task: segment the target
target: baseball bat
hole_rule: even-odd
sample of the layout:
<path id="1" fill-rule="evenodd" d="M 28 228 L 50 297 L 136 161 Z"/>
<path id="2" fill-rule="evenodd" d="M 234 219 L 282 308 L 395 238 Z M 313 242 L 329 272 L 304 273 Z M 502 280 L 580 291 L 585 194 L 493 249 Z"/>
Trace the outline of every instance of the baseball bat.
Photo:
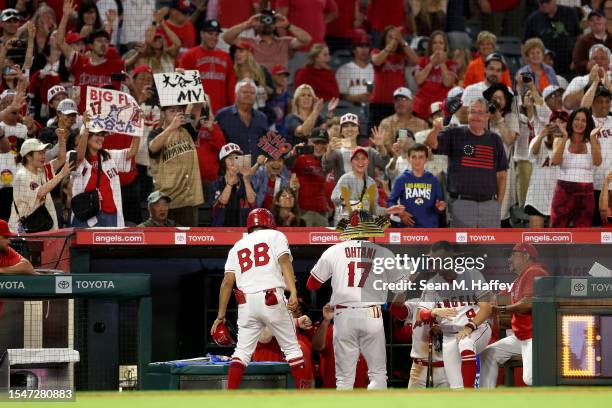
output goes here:
<path id="1" fill-rule="evenodd" d="M 431 332 L 429 333 L 428 348 L 428 359 L 427 363 L 426 384 L 426 388 L 433 388 L 433 369 L 432 365 L 433 359 L 433 336 Z"/>

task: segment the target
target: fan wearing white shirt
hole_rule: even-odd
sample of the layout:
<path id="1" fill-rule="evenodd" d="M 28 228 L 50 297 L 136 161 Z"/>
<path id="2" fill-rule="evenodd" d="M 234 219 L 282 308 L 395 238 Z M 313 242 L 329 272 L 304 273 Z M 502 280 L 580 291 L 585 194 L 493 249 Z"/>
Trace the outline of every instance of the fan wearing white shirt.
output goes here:
<path id="1" fill-rule="evenodd" d="M 364 30 L 356 29 L 353 34 L 352 43 L 353 61 L 349 62 L 339 67 L 336 73 L 336 77 L 342 99 L 354 103 L 366 103 L 369 101 L 370 93 L 367 85 L 373 83 L 374 77 L 374 71 L 373 66 L 369 60 L 370 48 L 370 37 Z"/>
<path id="2" fill-rule="evenodd" d="M 612 168 L 612 117 L 608 115 L 611 107 L 612 93 L 607 86 L 609 82 L 599 79 L 592 82 L 589 88 L 582 99 L 581 106 L 587 108 L 591 108 L 593 118 L 596 127 L 602 127 L 596 135 L 601 148 L 602 163 L 593 169 L 593 179 L 595 208 L 593 215 L 593 226 L 601 226 L 602 222 L 599 209 L 599 198 L 604 180 L 609 172 Z"/>
<path id="3" fill-rule="evenodd" d="M 566 109 L 572 110 L 578 108 L 581 104 L 582 97 L 584 96 L 585 88 L 596 76 L 602 78 L 606 75 L 609 80 L 612 75 L 610 71 L 610 63 L 611 51 L 605 45 L 599 44 L 594 44 L 589 51 L 589 60 L 587 67 L 589 74 L 573 78 L 563 95 L 563 104 Z"/>

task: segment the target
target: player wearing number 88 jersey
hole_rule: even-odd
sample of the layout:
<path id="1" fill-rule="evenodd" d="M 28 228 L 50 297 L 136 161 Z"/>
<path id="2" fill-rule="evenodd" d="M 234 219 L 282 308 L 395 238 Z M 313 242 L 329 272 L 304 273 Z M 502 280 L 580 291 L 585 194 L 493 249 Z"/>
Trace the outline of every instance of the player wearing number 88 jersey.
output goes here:
<path id="1" fill-rule="evenodd" d="M 491 302 L 492 294 L 489 290 L 479 289 L 485 286 L 486 282 L 481 273 L 475 269 L 462 270 L 458 274 L 454 268 L 446 267 L 455 263 L 446 262 L 450 259 L 457 259 L 458 255 L 454 253 L 451 245 L 444 241 L 432 245 L 430 256 L 435 260 L 441 258 L 442 262 L 433 262 L 437 274 L 427 282 L 428 286 L 422 293 L 417 321 L 433 319 L 441 326 L 443 334 L 442 348 L 444 364 L 444 369 L 450 387 L 454 389 L 463 388 L 474 388 L 476 373 L 476 355 L 486 348 L 492 333 L 489 320 L 491 313 Z"/>
<path id="2" fill-rule="evenodd" d="M 229 252 L 225 267 L 225 275 L 220 289 L 218 316 L 210 331 L 214 339 L 216 327 L 224 321 L 228 302 L 235 282 L 237 287 L 235 293 L 238 306 L 238 333 L 236 346 L 228 373 L 228 389 L 238 389 L 245 368 L 249 363 L 263 328 L 268 327 L 278 342 L 290 367 L 297 388 L 304 388 L 309 386 L 302 352 L 298 342 L 293 319 L 289 311 L 297 309 L 298 301 L 291 255 L 287 239 L 283 233 L 274 230 L 273 215 L 267 209 L 255 209 L 248 215 L 247 222 L 249 234 L 236 243 Z M 288 290 L 290 294 L 289 302 L 285 299 L 284 290 Z"/>
<path id="3" fill-rule="evenodd" d="M 333 345 L 335 357 L 336 385 L 338 390 L 353 389 L 357 363 L 360 352 L 367 362 L 369 382 L 368 389 L 385 389 L 387 385 L 385 336 L 381 309 L 380 305 L 387 302 L 386 284 L 398 282 L 403 276 L 394 270 L 381 272 L 374 269 L 374 261 L 380 258 L 393 258 L 391 251 L 368 241 L 355 239 L 371 237 L 377 231 L 382 232 L 383 225 L 375 226 L 376 222 L 369 214 L 356 211 L 349 217 L 354 220 L 353 228 L 349 227 L 345 231 L 353 230 L 353 234 L 346 234 L 354 239 L 334 245 L 326 250 L 312 270 L 307 285 L 308 290 L 316 290 L 325 282 L 331 278 L 332 294 L 330 303 L 334 308 L 334 320 Z"/>

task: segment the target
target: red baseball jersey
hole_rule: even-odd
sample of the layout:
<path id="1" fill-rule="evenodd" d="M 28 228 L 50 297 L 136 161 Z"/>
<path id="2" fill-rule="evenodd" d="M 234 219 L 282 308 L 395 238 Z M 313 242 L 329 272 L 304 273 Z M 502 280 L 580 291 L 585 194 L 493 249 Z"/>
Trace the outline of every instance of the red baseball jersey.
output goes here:
<path id="1" fill-rule="evenodd" d="M 119 90 L 122 82 L 110 80 L 113 73 L 120 73 L 125 70 L 125 62 L 120 58 L 107 58 L 103 63 L 94 65 L 89 58 L 80 54 L 74 54 L 69 70 L 73 73 L 74 79 L 74 85 L 80 87 L 79 113 L 83 113 L 85 109 L 86 99 L 86 87 L 89 86 L 102 88 L 111 85 L 115 90 Z M 109 56 L 114 54 L 109 52 Z"/>
<path id="2" fill-rule="evenodd" d="M 549 276 L 545 266 L 539 263 L 536 263 L 526 268 L 517 278 L 514 282 L 511 292 L 511 300 L 513 304 L 526 297 L 533 297 L 533 282 L 536 277 L 540 277 Z M 512 314 L 511 326 L 514 333 L 519 340 L 527 340 L 532 338 L 532 314 L 530 312 L 526 314 Z"/>
<path id="3" fill-rule="evenodd" d="M 16 251 L 13 248 L 9 247 L 7 251 L 8 252 L 0 253 L 0 267 L 5 268 L 3 267 L 8 267 L 13 266 L 20 262 L 23 257 Z"/>
<path id="4" fill-rule="evenodd" d="M 232 61 L 228 53 L 218 49 L 212 50 L 206 50 L 201 46 L 196 46 L 185 53 L 179 61 L 179 67 L 188 70 L 198 70 L 201 76 L 201 80 L 205 91 L 210 97 L 213 110 L 215 112 L 224 107 L 233 104 L 234 98 L 234 89 L 236 82 L 236 77 Z"/>

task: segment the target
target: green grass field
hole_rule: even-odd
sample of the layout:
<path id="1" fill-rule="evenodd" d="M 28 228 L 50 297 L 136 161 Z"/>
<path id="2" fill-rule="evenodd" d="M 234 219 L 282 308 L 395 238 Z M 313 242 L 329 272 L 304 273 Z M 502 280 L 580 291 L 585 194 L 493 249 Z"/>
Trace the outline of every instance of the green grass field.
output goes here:
<path id="1" fill-rule="evenodd" d="M 495 390 L 465 390 L 461 391 L 435 390 L 410 391 L 395 389 L 379 392 L 356 391 L 350 392 L 338 392 L 327 390 L 319 390 L 304 392 L 271 390 L 230 392 L 224 391 L 175 391 L 161 392 L 157 391 L 145 392 L 77 392 L 76 402 L 51 403 L 55 406 L 99 408 L 118 408 L 122 407 L 137 408 L 204 408 L 209 407 L 222 408 L 226 407 L 263 408 L 279 407 L 290 408 L 321 408 L 326 407 L 341 408 L 345 407 L 356 408 L 401 408 L 405 407 L 426 408 L 448 407 L 453 408 L 524 408 L 528 407 L 549 408 L 566 408 L 609 407 L 612 400 L 612 387 L 561 387 L 557 388 L 499 388 Z M 33 403 L 18 403 L 20 408 L 41 406 L 40 402 Z"/>

